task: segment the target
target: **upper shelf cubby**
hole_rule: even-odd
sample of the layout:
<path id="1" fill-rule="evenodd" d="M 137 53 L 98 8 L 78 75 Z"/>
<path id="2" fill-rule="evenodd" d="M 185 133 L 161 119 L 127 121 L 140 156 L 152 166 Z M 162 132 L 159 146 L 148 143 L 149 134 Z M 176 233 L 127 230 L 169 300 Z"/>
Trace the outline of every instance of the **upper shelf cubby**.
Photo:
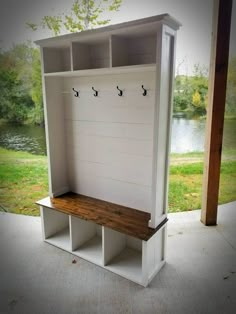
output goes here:
<path id="1" fill-rule="evenodd" d="M 107 39 L 106 41 L 102 41 L 94 42 L 93 41 L 89 42 L 73 42 L 72 45 L 72 49 L 73 69 L 74 71 L 78 70 L 93 69 L 103 68 L 107 68 L 110 66 L 109 49 L 109 40 Z"/>
<path id="2" fill-rule="evenodd" d="M 43 52 L 44 66 L 43 70 L 44 74 L 60 76 L 81 75 L 87 75 L 87 71 L 100 70 L 111 73 L 116 69 L 124 67 L 137 68 L 145 66 L 155 65 L 157 57 L 157 36 L 159 39 L 163 27 L 167 28 L 172 32 L 178 30 L 181 25 L 179 22 L 167 14 L 160 15 L 108 26 L 76 33 L 68 34 L 56 37 L 40 40 L 36 42 L 41 47 Z"/>
<path id="3" fill-rule="evenodd" d="M 112 36 L 111 44 L 112 50 L 112 67 L 126 66 L 135 65 L 152 64 L 156 63 L 156 54 L 157 36 L 152 34 L 144 36 L 144 35 L 140 36 L 136 35 L 135 36 L 117 35 Z"/>
<path id="4" fill-rule="evenodd" d="M 64 47 L 45 47 L 43 48 L 44 66 L 44 73 L 48 73 L 61 72 L 70 71 L 71 69 L 71 58 L 70 47 L 66 47 L 62 46 Z"/>
<path id="5" fill-rule="evenodd" d="M 68 75 L 73 75 L 73 73 L 82 73 L 87 70 L 110 70 L 117 68 L 136 66 L 143 66 L 154 65 L 156 62 L 157 38 L 157 34 L 153 32 L 139 33 L 133 33 L 131 32 L 107 36 L 103 36 L 102 38 L 96 38 L 82 39 L 78 41 L 73 41 L 61 46 L 49 46 L 43 48 L 44 66 L 44 74 L 54 74 L 64 75 L 64 73 L 68 73 Z"/>

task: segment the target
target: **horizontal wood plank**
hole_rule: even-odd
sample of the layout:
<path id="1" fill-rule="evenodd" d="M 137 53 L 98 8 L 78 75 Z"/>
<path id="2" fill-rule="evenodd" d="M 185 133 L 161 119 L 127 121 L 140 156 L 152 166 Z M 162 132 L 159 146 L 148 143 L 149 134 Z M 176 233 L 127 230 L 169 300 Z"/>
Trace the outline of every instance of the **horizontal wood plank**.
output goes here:
<path id="1" fill-rule="evenodd" d="M 151 206 L 151 188 L 147 186 L 143 186 L 135 184 L 128 182 L 120 181 L 109 178 L 104 177 L 100 177 L 83 173 L 79 173 L 74 171 L 75 167 L 69 167 L 68 176 L 69 174 L 69 185 L 70 189 L 64 192 L 56 195 L 62 195 L 68 191 L 72 191 L 75 193 L 106 201 L 111 203 L 118 204 L 122 206 L 134 208 L 138 210 L 146 212 L 150 212 Z"/>
<path id="2" fill-rule="evenodd" d="M 148 222 L 150 219 L 150 214 L 145 212 L 104 201 L 70 192 L 59 197 L 53 198 L 48 197 L 37 202 L 38 205 L 53 209 L 86 220 L 94 221 L 96 224 L 105 226 L 125 234 L 147 241 L 167 222 L 167 218 L 165 219 L 154 229 L 148 227 Z"/>

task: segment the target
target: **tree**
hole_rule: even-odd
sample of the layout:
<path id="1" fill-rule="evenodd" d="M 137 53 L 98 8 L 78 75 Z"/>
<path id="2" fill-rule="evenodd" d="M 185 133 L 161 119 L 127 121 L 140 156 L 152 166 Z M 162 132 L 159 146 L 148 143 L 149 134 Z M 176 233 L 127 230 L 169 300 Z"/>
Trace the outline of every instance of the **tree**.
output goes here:
<path id="1" fill-rule="evenodd" d="M 191 103 L 192 100 L 191 89 L 192 91 L 190 79 L 188 76 L 183 75 L 179 75 L 175 77 L 175 82 L 174 101 L 174 112 L 180 112 L 187 111 L 189 106 Z"/>
<path id="2" fill-rule="evenodd" d="M 13 123 L 23 123 L 27 118 L 28 112 L 33 106 L 31 98 L 27 92 L 24 88 L 23 82 L 18 79 L 18 75 L 16 71 L 0 68 L 0 91 L 1 89 L 0 98 L 0 114 L 1 118 L 5 119 L 9 122 Z"/>
<path id="3" fill-rule="evenodd" d="M 31 121 L 32 122 L 36 124 L 41 125 L 44 123 L 43 102 L 42 95 L 42 86 L 41 69 L 40 54 L 39 49 L 35 49 L 33 53 L 32 68 L 32 77 L 31 96 L 34 103 L 34 106 L 31 111 L 29 116 Z"/>
<path id="4" fill-rule="evenodd" d="M 6 51 L 2 51 L 0 54 L 1 87 L 1 101 L 0 105 L 1 111 L 1 117 L 10 122 L 22 123 L 28 121 L 38 124 L 43 124 L 43 117 L 41 83 L 41 76 L 39 50 L 33 47 L 31 43 L 27 41 L 27 43 L 15 45 L 10 49 Z"/>
<path id="5" fill-rule="evenodd" d="M 192 87 L 194 91 L 194 93 L 198 92 L 200 96 L 200 102 L 198 106 L 198 108 L 201 107 L 202 109 L 202 113 L 204 114 L 206 113 L 205 109 L 206 105 L 205 103 L 207 98 L 208 90 L 208 70 L 206 67 L 199 64 L 195 64 L 194 66 L 194 70 L 192 78 Z"/>
<path id="6" fill-rule="evenodd" d="M 101 19 L 100 16 L 105 12 L 109 12 L 118 11 L 121 5 L 122 0 L 102 0 L 98 1 L 94 0 L 75 0 L 72 5 L 70 14 L 61 14 L 54 16 L 44 16 L 41 21 L 38 25 L 31 22 L 27 22 L 26 25 L 34 31 L 38 30 L 39 27 L 45 28 L 51 30 L 54 36 L 59 35 L 62 31 L 63 26 L 68 32 L 76 32 L 89 29 L 98 26 L 107 25 L 110 21 L 110 19 Z"/>
<path id="7" fill-rule="evenodd" d="M 196 90 L 192 97 L 192 104 L 196 107 L 200 107 L 201 105 L 201 96 L 199 92 L 197 91 Z"/>
<path id="8" fill-rule="evenodd" d="M 208 71 L 206 67 L 199 64 L 195 64 L 193 74 L 192 76 L 182 75 L 178 75 L 175 80 L 174 103 L 174 112 L 184 112 L 190 115 L 206 115 L 206 108 L 208 88 Z"/>
<path id="9" fill-rule="evenodd" d="M 1 64 L 1 67 L 10 70 L 14 70 L 17 74 L 17 79 L 18 79 L 23 83 L 25 90 L 26 90 L 30 93 L 32 77 L 32 68 L 33 54 L 35 49 L 32 45 L 30 41 L 28 41 L 28 42 L 20 44 L 15 45 L 4 53 L 4 63 Z"/>
<path id="10" fill-rule="evenodd" d="M 194 113 L 200 115 L 205 115 L 206 113 L 206 98 L 206 94 L 204 98 L 202 98 L 202 97 L 198 90 L 196 90 L 192 96 L 192 105 L 194 109 Z"/>

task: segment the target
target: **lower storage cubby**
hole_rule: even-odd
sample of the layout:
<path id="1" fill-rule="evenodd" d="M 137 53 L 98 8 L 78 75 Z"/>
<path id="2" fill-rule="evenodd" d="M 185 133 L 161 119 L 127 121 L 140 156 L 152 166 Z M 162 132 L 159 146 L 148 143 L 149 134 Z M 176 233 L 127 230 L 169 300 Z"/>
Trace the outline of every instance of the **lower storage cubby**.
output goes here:
<path id="1" fill-rule="evenodd" d="M 128 219 L 122 211 L 122 208 L 117 208 L 114 204 L 97 202 L 97 211 L 92 206 L 93 214 L 86 214 L 85 205 L 91 205 L 88 198 L 77 198 L 71 198 L 67 198 L 65 204 L 58 204 L 58 198 L 53 199 L 47 198 L 39 202 L 41 212 L 43 235 L 45 241 L 49 243 L 108 270 L 143 286 L 147 286 L 164 264 L 165 260 L 166 224 L 167 219 L 161 222 L 158 228 L 154 230 L 148 227 L 143 227 L 141 218 L 135 221 L 136 223 L 135 227 L 128 228 Z M 70 213 L 75 206 L 78 215 Z M 102 208 L 106 209 L 103 216 L 101 216 Z M 136 210 L 134 217 L 141 215 Z M 132 210 L 127 208 L 127 211 L 131 216 Z M 103 217 L 102 222 L 99 217 Z M 109 206 L 111 207 L 109 212 Z"/>
<path id="2" fill-rule="evenodd" d="M 104 226 L 104 260 L 105 268 L 128 279 L 146 287 L 165 263 L 165 253 L 166 231 L 166 226 L 164 226 L 159 230 L 147 241 L 142 240 L 129 236 L 108 228 Z"/>
<path id="3" fill-rule="evenodd" d="M 43 232 L 45 241 L 67 251 L 70 250 L 70 241 L 69 220 L 69 216 L 66 214 L 47 208 L 42 206 L 41 211 L 41 216 L 43 220 Z"/>
<path id="4" fill-rule="evenodd" d="M 140 284 L 142 283 L 143 272 L 142 271 L 142 245 L 143 241 L 133 237 L 129 236 L 108 228 L 104 227 L 104 262 L 107 269 L 120 275 L 126 278 L 134 281 Z"/>
<path id="5" fill-rule="evenodd" d="M 71 234 L 72 254 L 76 255 L 101 266 L 103 265 L 102 250 L 102 226 L 96 224 L 90 221 L 82 220 L 82 219 L 71 216 Z"/>

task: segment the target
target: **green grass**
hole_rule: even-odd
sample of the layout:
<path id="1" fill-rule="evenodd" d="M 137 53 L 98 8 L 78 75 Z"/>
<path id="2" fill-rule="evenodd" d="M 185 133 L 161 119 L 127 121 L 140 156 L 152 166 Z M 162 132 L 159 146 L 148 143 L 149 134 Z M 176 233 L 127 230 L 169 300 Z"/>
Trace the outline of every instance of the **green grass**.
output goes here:
<path id="1" fill-rule="evenodd" d="M 173 165 L 170 167 L 169 204 L 169 211 L 172 212 L 184 211 L 188 210 L 199 209 L 201 208 L 202 184 L 203 178 L 203 162 L 197 163 L 191 163 L 187 164 Z M 219 194 L 219 204 L 222 204 L 236 200 L 236 160 L 232 161 L 223 161 L 221 167 L 220 189 Z"/>
<path id="2" fill-rule="evenodd" d="M 47 161 L 45 156 L 37 156 L 24 152 L 18 152 L 6 150 L 0 148 L 0 210 L 15 213 L 19 213 L 29 215 L 38 215 L 39 211 L 38 207 L 34 202 L 48 195 Z"/>
<path id="3" fill-rule="evenodd" d="M 24 152 L 18 152 L 6 150 L 0 148 L 0 210 L 4 210 L 9 212 L 30 215 L 38 215 L 39 211 L 38 206 L 34 203 L 38 200 L 48 195 L 47 160 L 45 156 L 37 156 Z M 171 155 L 170 179 L 169 192 L 169 212 L 175 212 L 197 209 L 201 208 L 202 179 L 203 175 L 203 153 L 189 153 L 191 154 Z M 235 151 L 229 151 L 224 154 L 225 158 L 222 162 L 219 201 L 220 204 L 236 200 L 236 155 Z"/>
<path id="4" fill-rule="evenodd" d="M 224 119 L 231 120 L 236 120 L 236 114 L 225 114 Z"/>
<path id="5" fill-rule="evenodd" d="M 170 157 L 171 161 L 178 163 L 182 161 L 180 160 L 188 160 L 188 164 L 192 159 L 194 161 L 198 159 L 199 161 L 203 161 L 204 157 L 204 153 L 202 152 L 190 152 L 188 153 L 181 154 L 179 153 L 172 153 Z M 231 159 L 232 160 L 236 160 L 236 149 L 232 148 L 234 149 L 223 150 L 222 153 L 222 159 L 223 161 Z"/>

